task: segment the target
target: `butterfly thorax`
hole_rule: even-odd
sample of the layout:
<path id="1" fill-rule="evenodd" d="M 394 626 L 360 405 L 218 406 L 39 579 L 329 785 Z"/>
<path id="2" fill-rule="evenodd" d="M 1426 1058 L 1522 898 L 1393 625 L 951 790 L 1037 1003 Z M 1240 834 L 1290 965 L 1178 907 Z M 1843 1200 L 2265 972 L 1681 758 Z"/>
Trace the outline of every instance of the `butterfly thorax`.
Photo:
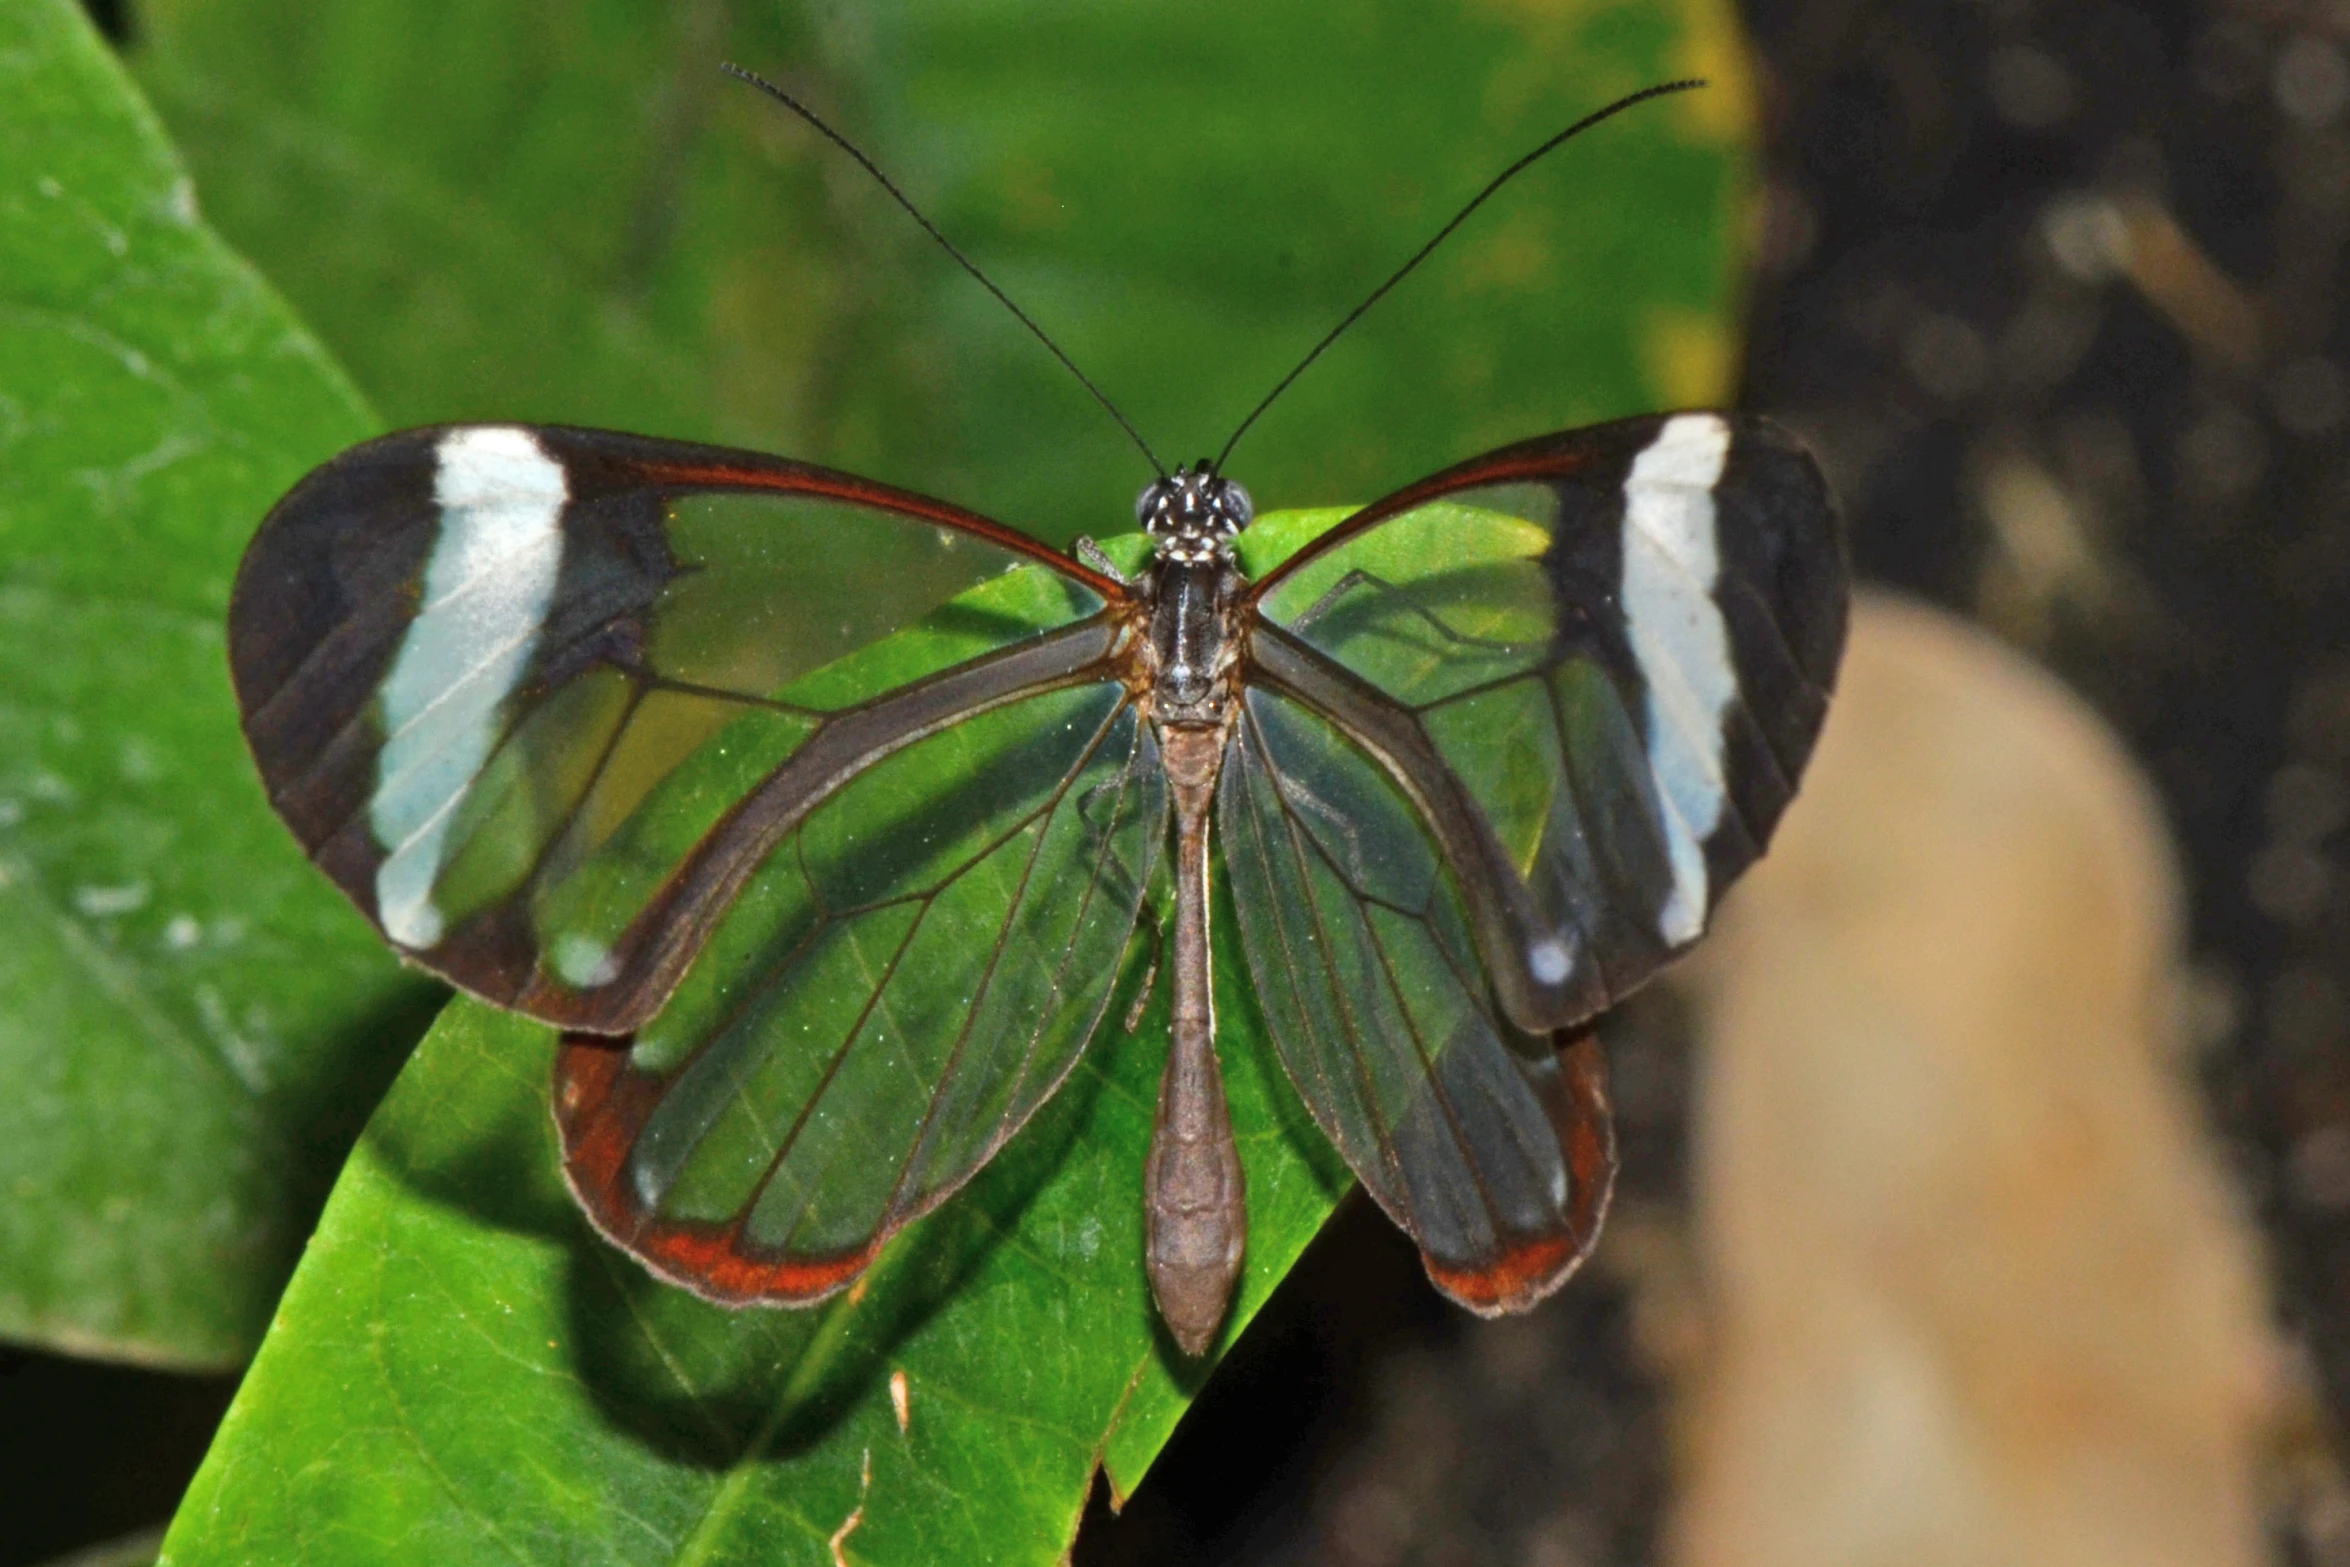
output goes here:
<path id="1" fill-rule="evenodd" d="M 1144 582 L 1148 613 L 1145 687 L 1151 716 L 1160 723 L 1220 725 L 1231 699 L 1239 652 L 1234 625 L 1239 592 L 1245 581 L 1229 562 L 1161 561 L 1153 566 Z"/>
<path id="2" fill-rule="evenodd" d="M 1235 562 L 1232 540 L 1254 516 L 1247 490 L 1217 474 L 1204 462 L 1148 485 L 1137 500 L 1137 517 L 1156 544 L 1156 555 L 1142 583 L 1148 618 L 1141 684 L 1148 690 L 1151 715 L 1158 724 L 1222 728 L 1229 710 L 1238 655 L 1235 608 L 1245 581 Z"/>

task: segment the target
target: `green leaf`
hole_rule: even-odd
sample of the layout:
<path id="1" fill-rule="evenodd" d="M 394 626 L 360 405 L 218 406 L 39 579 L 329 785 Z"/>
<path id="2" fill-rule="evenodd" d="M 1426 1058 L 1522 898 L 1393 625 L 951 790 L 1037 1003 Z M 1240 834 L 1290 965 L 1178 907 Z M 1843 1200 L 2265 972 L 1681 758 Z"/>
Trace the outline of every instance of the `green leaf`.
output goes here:
<path id="1" fill-rule="evenodd" d="M 417 1561 L 828 1562 L 836 1534 L 858 1562 L 1054 1561 L 1065 1551 L 1098 1462 L 1128 1488 L 1166 1437 L 1204 1372 L 1177 1357 L 1151 1311 L 1141 1266 L 1142 1163 L 1166 1029 L 1164 988 L 1135 1036 L 1110 1023 L 1063 1089 L 962 1195 L 892 1243 L 861 1288 L 814 1309 L 726 1311 L 660 1284 L 591 1233 L 562 1186 L 547 1099 L 552 1033 L 468 1002 L 447 1012 L 370 1126 L 165 1547 L 166 1563 Z M 1255 1311 L 1344 1189 L 1345 1177 L 1263 1050 L 1230 940 L 1218 954 L 1229 1094 L 1249 1182 L 1251 1257 L 1234 1325 Z"/>
<path id="2" fill-rule="evenodd" d="M 371 429 L 365 406 L 262 283 L 197 220 L 193 191 L 154 122 L 71 0 L 26 0 L 0 9 L 0 1082 L 0 1333 L 82 1353 L 189 1366 L 235 1366 L 252 1350 L 341 1155 L 431 1004 L 295 851 L 264 804 L 239 740 L 222 649 L 221 619 L 235 562 L 257 516 L 304 467 Z"/>

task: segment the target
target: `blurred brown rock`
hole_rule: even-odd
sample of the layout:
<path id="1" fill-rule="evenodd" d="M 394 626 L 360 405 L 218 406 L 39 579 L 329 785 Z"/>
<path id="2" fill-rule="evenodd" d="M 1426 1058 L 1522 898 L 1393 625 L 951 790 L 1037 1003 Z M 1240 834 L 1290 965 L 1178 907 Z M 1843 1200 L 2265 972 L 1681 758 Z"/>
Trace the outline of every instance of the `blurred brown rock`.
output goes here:
<path id="1" fill-rule="evenodd" d="M 1727 914 L 1702 975 L 1708 1041 L 1696 1140 L 1698 1221 L 1709 1333 L 1684 1389 L 1686 1485 L 1669 1558 L 1687 1567 L 2167 1567 L 2248 1567 L 2261 1559 L 2254 1454 L 2274 1359 L 2250 1237 L 2190 1103 L 2175 1035 L 2180 891 L 2154 799 L 2118 744 L 2078 699 L 1987 635 L 1939 612 L 1878 596 L 1860 602 L 1836 707 L 1798 808 Z"/>

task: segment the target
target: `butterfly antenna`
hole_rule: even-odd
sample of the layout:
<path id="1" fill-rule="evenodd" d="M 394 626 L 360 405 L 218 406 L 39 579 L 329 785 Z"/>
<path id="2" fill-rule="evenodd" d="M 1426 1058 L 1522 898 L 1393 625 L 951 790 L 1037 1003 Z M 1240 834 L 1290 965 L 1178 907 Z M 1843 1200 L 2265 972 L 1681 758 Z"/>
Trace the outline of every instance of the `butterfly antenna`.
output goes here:
<path id="1" fill-rule="evenodd" d="M 947 238 L 867 155 L 807 106 L 778 85 L 745 68 L 726 62 L 721 69 L 775 99 L 853 159 L 945 252 L 1027 328 L 1082 385 L 1136 445 L 1161 479 L 1168 477 L 1167 470 L 1136 429 L 1096 385 L 1035 321 Z"/>
<path id="2" fill-rule="evenodd" d="M 1683 79 L 1641 89 L 1592 113 L 1559 132 L 1500 172 L 1410 257 L 1335 325 L 1242 421 L 1215 460 L 1213 467 L 1219 473 L 1239 440 L 1280 395 L 1346 331 L 1409 274 L 1482 205 L 1512 179 L 1570 139 L 1625 110 L 1650 99 L 1708 85 L 1703 79 Z"/>

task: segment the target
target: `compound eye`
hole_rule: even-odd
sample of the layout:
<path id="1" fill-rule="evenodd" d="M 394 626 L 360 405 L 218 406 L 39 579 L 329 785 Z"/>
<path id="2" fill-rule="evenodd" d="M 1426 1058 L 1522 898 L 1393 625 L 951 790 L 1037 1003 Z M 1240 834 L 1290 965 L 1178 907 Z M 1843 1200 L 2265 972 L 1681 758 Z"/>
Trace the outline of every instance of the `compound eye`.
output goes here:
<path id="1" fill-rule="evenodd" d="M 1232 481 L 1225 481 L 1222 510 L 1230 517 L 1235 530 L 1245 528 L 1253 520 L 1254 514 L 1253 500 L 1248 491 L 1239 483 Z"/>
<path id="2" fill-rule="evenodd" d="M 1161 504 L 1161 493 L 1164 487 L 1164 481 L 1154 481 L 1142 489 L 1135 502 L 1135 517 L 1138 525 L 1148 530 Z"/>

